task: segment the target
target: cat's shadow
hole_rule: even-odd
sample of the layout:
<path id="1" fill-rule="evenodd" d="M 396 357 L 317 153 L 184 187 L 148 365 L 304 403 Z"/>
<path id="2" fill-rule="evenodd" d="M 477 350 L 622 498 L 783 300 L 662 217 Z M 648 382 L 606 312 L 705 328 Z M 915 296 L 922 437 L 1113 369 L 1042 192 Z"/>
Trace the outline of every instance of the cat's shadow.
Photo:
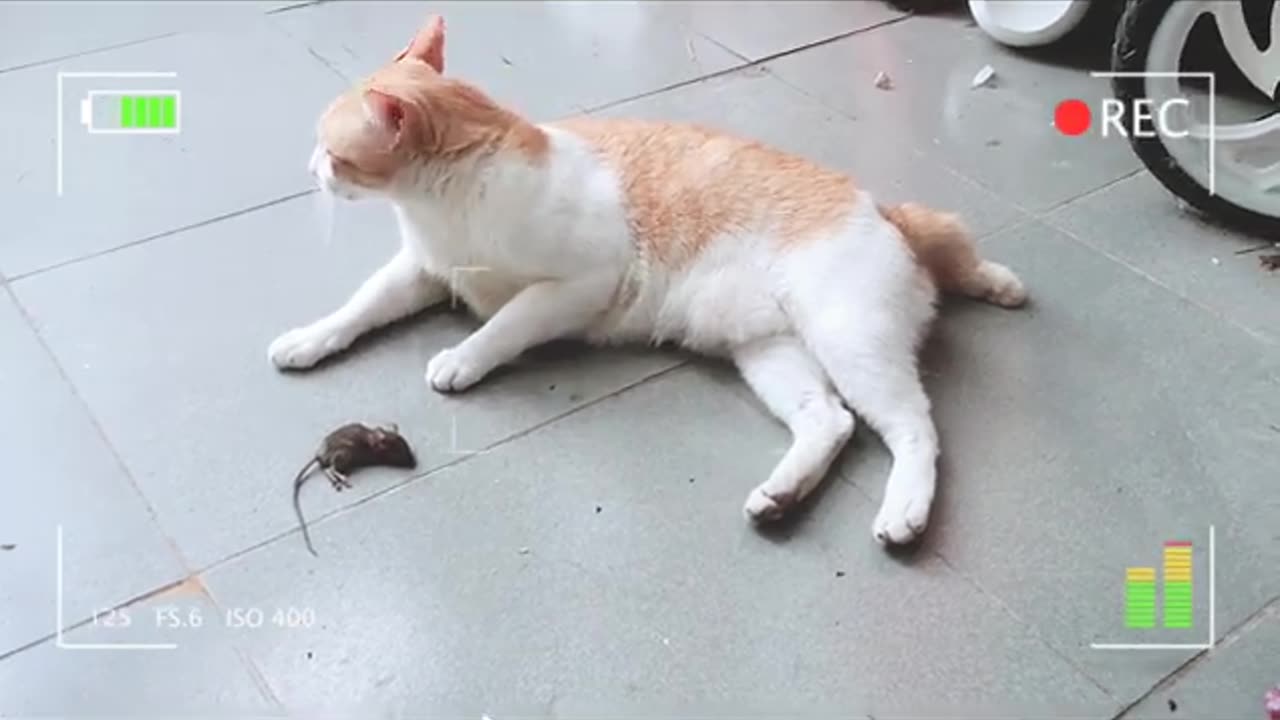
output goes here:
<path id="1" fill-rule="evenodd" d="M 777 521 L 751 522 L 752 530 L 771 543 L 785 543 L 804 532 L 811 522 L 839 522 L 838 514 L 823 501 L 842 483 L 841 491 L 862 494 L 864 500 L 877 510 L 891 464 L 887 451 L 879 437 L 858 416 L 856 432 L 834 462 L 821 484 Z M 421 323 L 446 322 L 464 336 L 479 326 L 479 322 L 462 310 L 442 306 L 424 310 L 364 334 L 345 350 L 323 359 L 311 368 L 284 372 L 303 375 L 321 371 L 359 354 L 371 352 L 390 344 L 413 343 L 412 333 L 419 331 Z M 943 450 L 938 468 L 938 485 L 928 527 L 920 537 L 907 544 L 885 546 L 884 552 L 898 562 L 913 564 L 934 554 L 945 523 L 946 499 L 948 483 L 946 437 L 942 435 Z M 483 386 L 492 386 L 489 382 L 523 370 L 527 363 L 546 364 L 571 361 L 595 350 L 582 341 L 556 340 L 528 349 L 521 357 L 522 362 L 505 364 L 491 372 Z M 956 338 L 935 328 L 921 351 L 922 368 L 949 368 L 965 350 L 955 345 Z M 676 352 L 687 362 L 729 367 L 725 364 L 686 354 L 668 345 L 651 348 L 656 352 Z M 939 322 L 944 322 L 947 315 L 975 310 L 955 307 L 948 303 L 943 306 Z M 857 529 L 870 540 L 870 527 Z M 926 386 L 937 382 L 926 377 Z"/>
<path id="2" fill-rule="evenodd" d="M 459 342 L 482 324 L 465 310 L 439 306 L 424 310 L 362 334 L 347 348 L 324 358 L 308 368 L 283 368 L 280 372 L 304 376 L 338 366 L 363 354 L 372 353 L 392 345 L 410 345 L 422 339 L 414 336 L 426 323 L 444 323 L 459 336 Z M 550 341 L 527 350 L 514 362 L 502 364 L 486 375 L 485 381 L 475 389 L 481 391 L 493 381 L 521 371 L 531 364 L 550 364 L 580 359 L 594 349 L 586 343 L 576 340 L 563 339 Z M 447 348 L 447 344 L 431 349 L 434 353 Z M 429 353 L 422 360 L 424 369 L 430 357 Z M 670 350 L 665 347 L 658 347 L 654 350 Z"/>

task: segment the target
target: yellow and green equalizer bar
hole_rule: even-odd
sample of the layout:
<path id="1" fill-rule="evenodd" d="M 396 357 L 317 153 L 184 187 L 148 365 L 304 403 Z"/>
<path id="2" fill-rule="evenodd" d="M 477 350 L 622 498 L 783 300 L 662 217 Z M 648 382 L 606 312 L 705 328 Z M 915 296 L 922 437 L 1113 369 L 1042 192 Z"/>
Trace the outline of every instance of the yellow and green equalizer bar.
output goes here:
<path id="1" fill-rule="evenodd" d="M 1188 541 L 1166 541 L 1163 547 L 1163 627 L 1173 629 L 1188 629 L 1193 627 L 1192 543 Z M 1156 567 L 1130 567 L 1126 569 L 1125 586 L 1125 624 L 1127 628 L 1148 629 L 1156 627 Z"/>

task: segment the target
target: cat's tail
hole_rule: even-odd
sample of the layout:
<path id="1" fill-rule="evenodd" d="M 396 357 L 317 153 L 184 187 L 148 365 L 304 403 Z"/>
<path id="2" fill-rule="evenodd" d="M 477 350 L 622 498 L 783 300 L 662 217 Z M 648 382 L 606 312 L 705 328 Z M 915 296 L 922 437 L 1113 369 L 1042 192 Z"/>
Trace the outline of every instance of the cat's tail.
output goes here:
<path id="1" fill-rule="evenodd" d="M 970 233 L 957 215 L 932 209 L 912 202 L 891 206 L 876 204 L 880 214 L 898 228 L 919 264 L 927 270 L 938 288 L 945 292 L 981 299 L 1005 307 L 1018 307 L 1026 301 L 1027 293 L 1020 279 L 1006 266 L 982 259 L 978 254 Z"/>

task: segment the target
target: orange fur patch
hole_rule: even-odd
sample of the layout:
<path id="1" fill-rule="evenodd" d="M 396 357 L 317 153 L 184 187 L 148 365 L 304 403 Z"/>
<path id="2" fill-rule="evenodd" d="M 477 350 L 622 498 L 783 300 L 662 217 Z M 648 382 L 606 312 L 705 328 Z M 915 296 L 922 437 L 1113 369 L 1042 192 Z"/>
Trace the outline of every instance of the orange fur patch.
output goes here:
<path id="1" fill-rule="evenodd" d="M 913 203 L 906 203 L 890 207 L 879 205 L 879 212 L 899 229 L 919 265 L 927 269 L 939 288 L 948 291 L 966 291 L 972 286 L 979 264 L 978 255 L 967 230 L 957 215 L 938 211 Z"/>
<path id="2" fill-rule="evenodd" d="M 352 89 L 339 96 L 322 115 L 318 137 L 335 161 L 335 172 L 343 178 L 368 187 L 384 186 L 397 171 L 414 162 L 452 163 L 471 155 L 513 151 L 537 162 L 545 157 L 549 141 L 541 129 L 499 105 L 471 84 L 441 75 L 425 62 L 409 57 L 389 64 Z M 367 107 L 369 92 L 382 93 L 399 113 L 398 128 L 382 128 L 370 122 Z"/>
<path id="3" fill-rule="evenodd" d="M 803 242 L 833 227 L 849 214 L 858 193 L 852 178 L 759 143 L 695 125 L 583 117 L 561 121 L 555 125 L 586 140 L 622 178 L 632 232 L 652 259 L 669 266 L 681 266 L 697 256 L 714 238 L 726 232 L 767 233 L 787 243 Z"/>

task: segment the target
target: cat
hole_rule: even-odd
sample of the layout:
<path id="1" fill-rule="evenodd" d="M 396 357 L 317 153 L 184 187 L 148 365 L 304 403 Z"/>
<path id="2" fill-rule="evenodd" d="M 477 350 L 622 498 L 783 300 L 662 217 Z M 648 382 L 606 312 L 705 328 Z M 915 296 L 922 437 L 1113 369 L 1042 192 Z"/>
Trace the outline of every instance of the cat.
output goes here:
<path id="1" fill-rule="evenodd" d="M 914 204 L 882 206 L 848 176 L 757 142 L 696 125 L 584 118 L 537 125 L 496 103 L 474 86 L 444 73 L 444 22 L 435 15 L 394 60 L 335 99 L 320 117 L 310 168 L 322 190 L 350 200 L 374 197 L 391 201 L 402 237 L 401 249 L 336 311 L 269 344 L 269 360 L 279 368 L 306 368 L 345 348 L 366 332 L 457 296 L 483 323 L 473 334 L 429 359 L 424 380 L 437 392 L 461 392 L 536 345 L 562 338 L 594 343 L 676 343 L 694 352 L 731 359 L 762 402 L 792 433 L 792 444 L 767 479 L 748 494 L 743 512 L 756 522 L 779 518 L 816 488 L 855 428 L 854 411 L 877 431 L 894 457 L 882 503 L 872 525 L 873 537 L 884 545 L 911 542 L 925 529 L 935 491 L 938 439 L 917 367 L 917 351 L 934 317 L 940 290 L 1015 308 L 1027 298 L 1022 282 L 1008 267 L 980 258 L 958 217 Z"/>

